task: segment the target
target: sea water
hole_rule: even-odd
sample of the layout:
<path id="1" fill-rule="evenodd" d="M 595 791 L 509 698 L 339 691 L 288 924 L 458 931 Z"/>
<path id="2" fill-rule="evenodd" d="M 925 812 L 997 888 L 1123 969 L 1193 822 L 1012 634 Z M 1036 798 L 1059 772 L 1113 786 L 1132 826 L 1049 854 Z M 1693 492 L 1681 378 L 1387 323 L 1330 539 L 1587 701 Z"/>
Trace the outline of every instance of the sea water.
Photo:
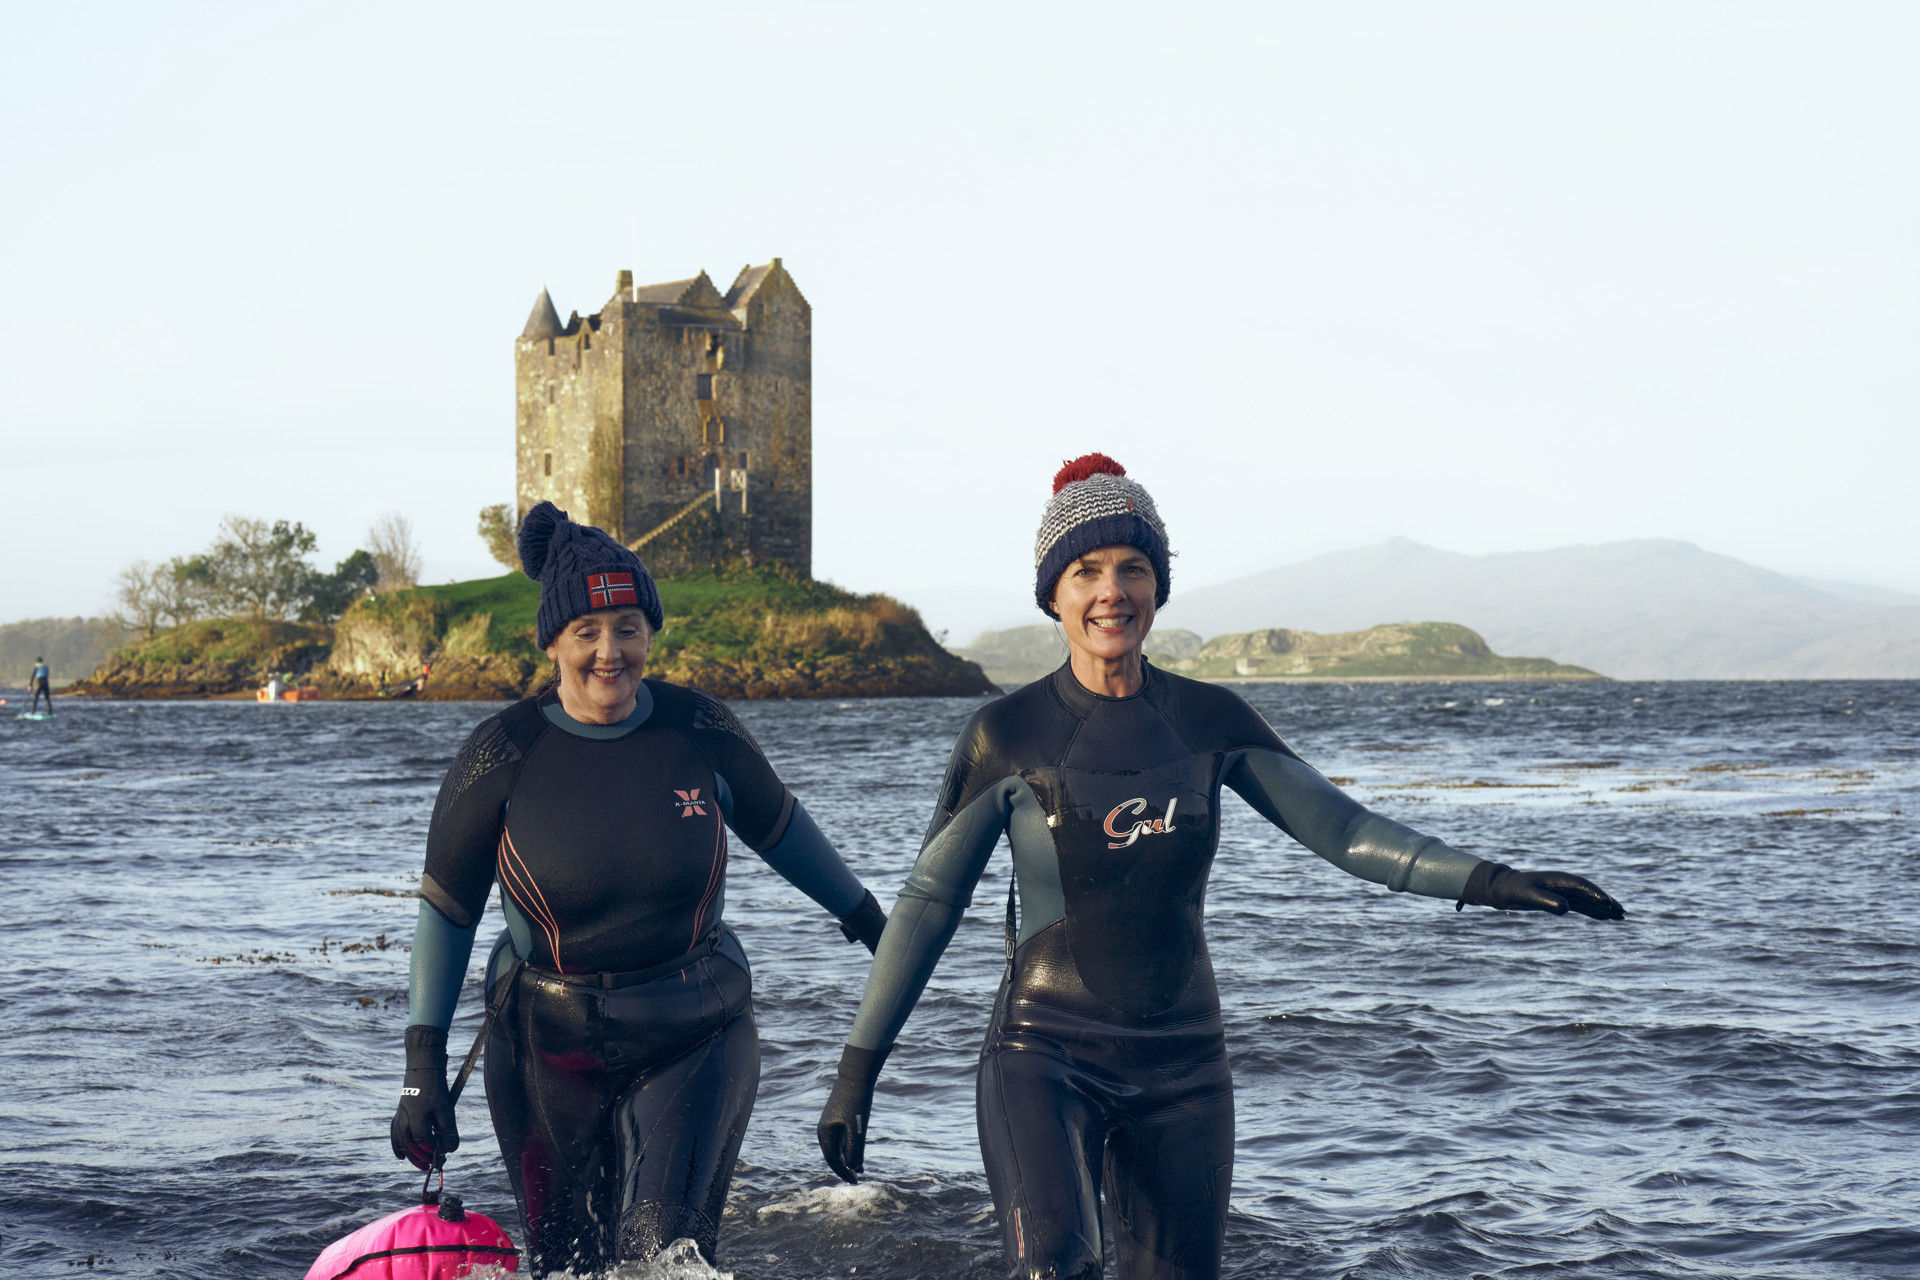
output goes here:
<path id="1" fill-rule="evenodd" d="M 1471 909 L 1377 889 L 1325 865 L 1229 796 L 1207 912 L 1237 1090 L 1237 1139 L 1226 1275 L 1238 1277 L 1890 1277 L 1920 1273 L 1920 904 L 1920 684 L 1826 682 L 1243 686 L 1241 690 L 1303 756 L 1373 808 L 1488 858 L 1589 874 L 1628 907 L 1624 925 Z M 410 1202 L 420 1178 L 390 1155 L 386 1131 L 400 1081 L 414 887 L 436 785 L 484 705 L 83 703 L 63 698 L 51 723 L 0 721 L 0 953 L 0 1276 L 297 1277 L 332 1238 Z M 875 1103 L 867 1184 L 839 1186 L 821 1164 L 813 1127 L 862 987 L 866 957 L 816 908 L 735 843 L 726 909 L 754 964 L 763 1079 L 723 1228 L 721 1265 L 739 1278 L 1004 1276 L 974 1129 L 974 1063 L 1003 959 L 1004 849 L 891 1059 Z M 885 903 L 918 850 L 950 745 L 976 700 L 739 704 L 769 758 Z M 447 1185 L 521 1235 L 478 1089 L 464 1103 Z M 470 985 L 451 1039 L 458 1053 L 478 1028 L 480 999 Z M 707 1276 L 682 1262 L 634 1275 Z"/>

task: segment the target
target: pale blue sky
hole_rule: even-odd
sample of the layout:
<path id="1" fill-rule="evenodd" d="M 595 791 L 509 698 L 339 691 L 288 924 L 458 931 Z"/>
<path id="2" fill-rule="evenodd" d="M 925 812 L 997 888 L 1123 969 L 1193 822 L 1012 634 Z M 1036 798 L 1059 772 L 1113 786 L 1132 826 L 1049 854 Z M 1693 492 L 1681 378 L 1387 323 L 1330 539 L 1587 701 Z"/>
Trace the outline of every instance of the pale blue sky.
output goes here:
<path id="1" fill-rule="evenodd" d="M 815 307 L 816 572 L 862 590 L 973 583 L 1024 591 L 1037 512 L 1059 459 L 1097 447 L 1117 456 L 1154 490 L 1192 585 L 1395 534 L 1469 553 L 1652 536 L 1679 537 L 1774 568 L 1920 591 L 1919 184 L 1920 8 L 1893 4 L 837 5 L 15 5 L 0 50 L 1 455 L 5 458 L 0 618 L 97 611 L 124 562 L 198 550 L 224 511 L 304 520 L 337 559 L 384 508 L 412 514 L 432 562 L 484 568 L 474 511 L 511 496 L 512 342 L 542 284 L 563 312 L 597 310 L 621 267 L 657 281 L 781 256 Z"/>

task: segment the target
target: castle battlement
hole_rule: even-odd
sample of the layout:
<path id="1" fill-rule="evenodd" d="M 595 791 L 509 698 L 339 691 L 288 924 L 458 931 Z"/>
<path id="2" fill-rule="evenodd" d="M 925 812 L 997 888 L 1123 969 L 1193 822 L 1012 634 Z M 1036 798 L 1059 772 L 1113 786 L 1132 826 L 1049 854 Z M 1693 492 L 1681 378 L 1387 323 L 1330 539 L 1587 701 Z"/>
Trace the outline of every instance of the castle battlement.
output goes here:
<path id="1" fill-rule="evenodd" d="M 739 557 L 778 560 L 811 575 L 811 306 L 777 258 L 767 265 L 743 268 L 723 295 L 704 271 L 690 279 L 636 287 L 630 271 L 619 271 L 614 293 L 597 313 L 563 322 L 543 288 L 516 344 L 517 506 L 521 515 L 543 498 L 633 545 L 659 575 Z"/>

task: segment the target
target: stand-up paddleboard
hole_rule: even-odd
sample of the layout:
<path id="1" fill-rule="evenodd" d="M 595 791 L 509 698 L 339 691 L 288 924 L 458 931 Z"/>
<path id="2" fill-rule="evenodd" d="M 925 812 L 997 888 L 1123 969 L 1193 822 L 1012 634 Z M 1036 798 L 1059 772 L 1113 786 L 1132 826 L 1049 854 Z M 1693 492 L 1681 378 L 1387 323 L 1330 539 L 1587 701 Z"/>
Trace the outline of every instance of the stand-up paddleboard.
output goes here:
<path id="1" fill-rule="evenodd" d="M 16 714 L 15 718 L 19 720 L 42 721 L 50 720 L 54 717 L 52 712 L 29 712 Z"/>
<path id="2" fill-rule="evenodd" d="M 517 1274 L 518 1253 L 507 1234 L 489 1216 L 465 1211 L 458 1196 L 446 1194 L 437 1203 L 425 1203 L 367 1224 L 328 1247 L 309 1269 L 304 1280 L 448 1280 L 468 1276 L 475 1267 L 492 1266 Z"/>

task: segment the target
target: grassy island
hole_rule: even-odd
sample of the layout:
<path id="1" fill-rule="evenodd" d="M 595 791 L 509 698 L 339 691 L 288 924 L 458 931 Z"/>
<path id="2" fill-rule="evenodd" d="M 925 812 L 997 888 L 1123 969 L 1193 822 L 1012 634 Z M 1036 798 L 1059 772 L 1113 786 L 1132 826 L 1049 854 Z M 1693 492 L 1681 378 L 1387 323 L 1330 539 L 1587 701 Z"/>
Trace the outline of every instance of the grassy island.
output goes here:
<path id="1" fill-rule="evenodd" d="M 1164 669 L 1195 678 L 1226 681 L 1312 680 L 1376 680 L 1603 679 L 1592 671 L 1543 659 L 1496 655 L 1481 636 L 1465 626 L 1441 621 L 1379 625 L 1362 631 L 1327 634 L 1280 628 L 1218 636 L 1205 641 L 1191 631 L 1151 632 L 1145 645 L 1148 658 Z M 1049 673 L 1065 660 L 1066 649 L 1055 625 L 1042 624 L 984 633 L 970 646 L 957 652 L 978 662 L 990 677 L 1000 683 L 1022 683 Z"/>
<path id="2" fill-rule="evenodd" d="M 373 697 L 415 677 L 427 662 L 433 671 L 419 697 L 438 700 L 516 699 L 544 682 L 552 666 L 534 644 L 539 586 L 519 573 L 494 578 L 387 592 L 358 600 L 332 625 L 225 619 L 188 624 L 116 653 L 72 692 L 138 697 L 252 696 L 269 671 L 292 671 L 327 698 Z M 979 695 L 994 690 L 979 666 L 938 646 L 913 610 L 884 595 L 858 595 L 775 564 L 711 566 L 658 582 L 666 618 L 646 674 L 697 688 L 728 698 L 811 698 Z"/>

